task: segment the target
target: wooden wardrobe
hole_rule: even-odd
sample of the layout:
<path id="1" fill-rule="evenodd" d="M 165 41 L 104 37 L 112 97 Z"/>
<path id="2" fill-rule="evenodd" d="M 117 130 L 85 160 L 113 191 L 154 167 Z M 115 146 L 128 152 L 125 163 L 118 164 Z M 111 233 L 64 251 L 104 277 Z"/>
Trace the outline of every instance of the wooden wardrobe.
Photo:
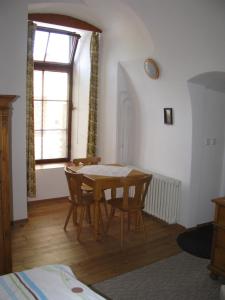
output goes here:
<path id="1" fill-rule="evenodd" d="M 10 231 L 11 223 L 11 165 L 10 142 L 11 136 L 10 138 L 11 119 L 12 103 L 17 97 L 13 95 L 0 95 L 0 274 L 4 274 L 8 273 L 12 271 L 11 250 L 11 229 Z"/>
<path id="2" fill-rule="evenodd" d="M 220 275 L 225 277 L 225 197 L 221 197 L 221 198 L 214 199 L 212 200 L 215 205 L 215 216 L 213 224 L 214 224 L 213 237 L 211 260 L 209 267 L 208 267 L 211 271 L 211 276 L 214 280 L 215 279 Z"/>

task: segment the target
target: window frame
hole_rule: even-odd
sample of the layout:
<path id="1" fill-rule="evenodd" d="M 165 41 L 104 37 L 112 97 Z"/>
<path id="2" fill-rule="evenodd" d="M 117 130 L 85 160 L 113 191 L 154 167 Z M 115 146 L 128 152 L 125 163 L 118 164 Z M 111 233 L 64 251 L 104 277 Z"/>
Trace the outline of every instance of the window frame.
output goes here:
<path id="1" fill-rule="evenodd" d="M 28 13 L 28 19 L 29 21 L 46 23 L 56 25 L 68 27 L 76 29 L 80 29 L 93 32 L 97 32 L 102 33 L 101 29 L 85 21 L 66 15 L 50 13 Z M 52 159 L 51 161 L 47 160 L 35 160 L 35 163 L 38 164 L 52 163 L 63 162 L 63 160 L 61 159 L 56 159 L 53 161 Z M 70 114 L 70 137 L 71 135 L 72 110 L 74 109 L 72 106 L 72 100 L 69 108 Z M 71 151 L 71 138 L 69 144 L 68 142 L 68 147 L 69 151 L 68 154 L 70 159 Z M 73 82 L 73 71 L 71 71 L 71 85 Z M 57 63 L 59 69 L 63 67 L 62 64 Z M 48 67 L 53 68 L 53 67 L 50 62 Z M 71 99 L 72 99 L 72 91 L 71 92 Z M 41 64 L 39 64 L 39 67 L 41 67 Z"/>
<path id="2" fill-rule="evenodd" d="M 35 164 L 57 163 L 62 162 L 66 162 L 70 161 L 71 157 L 71 144 L 72 122 L 72 114 L 73 106 L 72 102 L 73 96 L 73 74 L 74 58 L 76 51 L 80 35 L 73 32 L 69 32 L 64 30 L 52 28 L 50 27 L 37 26 L 37 30 L 53 33 L 57 33 L 64 34 L 75 37 L 74 43 L 70 57 L 70 62 L 68 63 L 53 62 L 45 61 L 34 61 L 34 71 L 43 71 L 60 72 L 64 72 L 68 74 L 68 104 L 67 137 L 67 146 L 66 153 L 67 151 L 67 156 L 63 158 L 43 159 L 39 159 L 35 160 Z"/>

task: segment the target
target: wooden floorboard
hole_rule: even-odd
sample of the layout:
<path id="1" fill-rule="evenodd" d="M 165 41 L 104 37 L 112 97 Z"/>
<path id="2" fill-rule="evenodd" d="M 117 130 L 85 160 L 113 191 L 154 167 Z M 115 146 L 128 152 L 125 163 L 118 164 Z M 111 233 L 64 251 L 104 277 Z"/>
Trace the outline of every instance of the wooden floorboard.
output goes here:
<path id="1" fill-rule="evenodd" d="M 86 223 L 81 235 L 81 242 L 76 241 L 76 230 L 72 223 L 69 223 L 67 233 L 63 229 L 64 223 L 69 205 L 63 198 L 58 200 L 53 200 L 37 202 L 28 206 L 29 220 L 23 224 L 14 224 L 12 233 L 13 271 L 19 271 L 30 268 L 48 264 L 65 264 L 69 265 L 80 280 L 87 284 L 92 284 L 138 268 L 176 254 L 181 251 L 177 245 L 176 240 L 177 235 L 185 229 L 179 225 L 168 225 L 150 216 L 145 215 L 145 222 L 147 234 L 147 239 L 142 232 L 136 232 L 132 231 L 126 234 L 125 246 L 123 251 L 120 250 L 119 229 L 119 218 L 115 217 L 113 221 L 108 234 L 100 241 L 94 241 L 91 228 Z"/>

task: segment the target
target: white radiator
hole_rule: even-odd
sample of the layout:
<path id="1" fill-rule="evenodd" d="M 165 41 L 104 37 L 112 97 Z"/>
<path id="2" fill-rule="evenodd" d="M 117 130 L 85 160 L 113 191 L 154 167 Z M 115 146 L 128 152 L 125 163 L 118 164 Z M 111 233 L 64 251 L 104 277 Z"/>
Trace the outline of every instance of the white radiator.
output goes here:
<path id="1" fill-rule="evenodd" d="M 170 224 L 178 223 L 179 219 L 180 208 L 181 196 L 181 181 L 168 177 L 157 174 L 152 173 L 153 177 L 150 185 L 149 190 L 146 196 L 145 207 L 144 211 Z"/>

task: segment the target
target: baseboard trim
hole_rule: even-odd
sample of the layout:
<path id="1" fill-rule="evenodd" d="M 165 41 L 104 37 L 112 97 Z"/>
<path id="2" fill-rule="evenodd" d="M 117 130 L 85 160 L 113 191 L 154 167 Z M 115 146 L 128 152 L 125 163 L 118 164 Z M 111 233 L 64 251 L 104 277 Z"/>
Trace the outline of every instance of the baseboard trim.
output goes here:
<path id="1" fill-rule="evenodd" d="M 213 221 L 209 222 L 207 222 L 198 224 L 195 226 L 188 228 L 187 227 L 187 231 L 195 230 L 197 228 L 203 227 L 209 225 L 213 223 Z"/>
<path id="2" fill-rule="evenodd" d="M 199 224 L 198 223 L 196 227 L 200 227 L 209 225 L 213 223 L 213 221 L 209 222 L 207 222 Z"/>
<path id="3" fill-rule="evenodd" d="M 30 201 L 27 202 L 28 206 L 35 206 L 39 204 L 41 205 L 42 204 L 46 203 L 46 204 L 51 202 L 68 202 L 68 196 L 63 197 L 53 198 L 52 198 Z M 13 220 L 11 221 L 11 225 L 16 227 L 17 226 L 22 226 L 26 224 L 29 220 L 29 218 L 24 218 L 26 219 Z"/>
<path id="4" fill-rule="evenodd" d="M 42 203 L 55 202 L 68 201 L 68 196 L 64 196 L 66 197 L 61 197 L 53 198 L 43 199 L 31 201 L 28 201 L 28 205 L 31 206 L 29 205 L 34 205 Z"/>
<path id="5" fill-rule="evenodd" d="M 14 226 L 18 226 L 26 224 L 28 222 L 28 218 L 24 218 L 26 219 L 21 219 L 13 221 L 11 221 L 11 225 Z"/>

